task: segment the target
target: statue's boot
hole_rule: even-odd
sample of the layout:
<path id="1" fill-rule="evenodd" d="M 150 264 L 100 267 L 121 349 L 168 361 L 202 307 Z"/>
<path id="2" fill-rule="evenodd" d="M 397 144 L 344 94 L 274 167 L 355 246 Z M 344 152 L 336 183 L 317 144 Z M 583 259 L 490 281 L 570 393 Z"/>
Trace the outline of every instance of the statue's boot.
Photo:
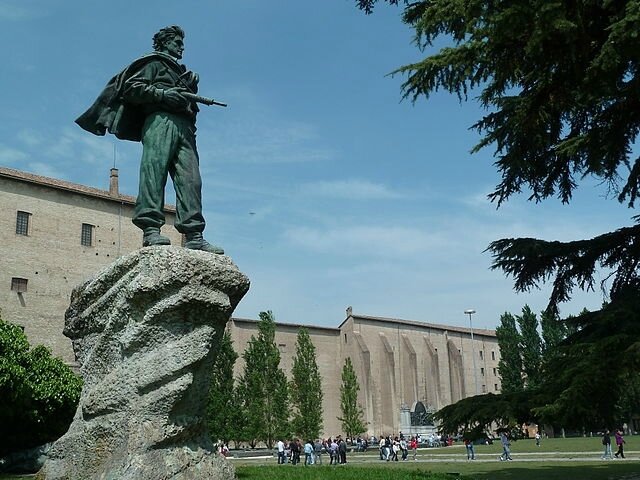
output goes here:
<path id="1" fill-rule="evenodd" d="M 160 234 L 160 229 L 156 227 L 148 227 L 143 229 L 143 246 L 166 245 L 170 245 L 171 243 L 169 238 L 164 236 Z"/>
<path id="2" fill-rule="evenodd" d="M 209 242 L 204 239 L 201 232 L 195 232 L 186 234 L 186 242 L 184 246 L 189 249 L 200 250 L 220 255 L 224 254 L 224 250 L 220 247 L 209 243 Z"/>

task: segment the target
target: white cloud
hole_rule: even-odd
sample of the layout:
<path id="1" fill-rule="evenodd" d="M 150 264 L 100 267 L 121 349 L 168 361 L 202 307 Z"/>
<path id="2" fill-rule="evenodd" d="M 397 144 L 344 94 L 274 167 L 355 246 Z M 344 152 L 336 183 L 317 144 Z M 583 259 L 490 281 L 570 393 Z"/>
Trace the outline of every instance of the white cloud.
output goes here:
<path id="1" fill-rule="evenodd" d="M 16 168 L 22 168 L 22 163 L 30 157 L 26 152 L 0 144 L 0 161 L 4 164 Z"/>
<path id="2" fill-rule="evenodd" d="M 343 180 L 323 181 L 307 183 L 300 186 L 300 190 L 307 195 L 333 198 L 340 199 L 364 200 L 379 199 L 401 199 L 406 197 L 406 194 L 389 189 L 386 185 L 373 183 L 366 180 L 352 179 L 347 180 Z"/>
<path id="3" fill-rule="evenodd" d="M 297 227 L 288 229 L 284 234 L 287 241 L 296 246 L 311 250 L 336 254 L 387 256 L 391 257 L 427 253 L 451 243 L 438 233 L 433 233 L 414 228 L 399 226 L 392 226 L 388 227 L 378 226 L 361 225 L 327 229 L 312 227 Z"/>
<path id="4" fill-rule="evenodd" d="M 282 163 L 298 163 L 324 161 L 333 157 L 332 151 L 318 144 L 320 140 L 311 126 L 302 123 L 286 122 L 280 122 L 275 119 L 265 119 L 264 123 L 251 120 L 237 122 L 223 126 L 199 123 L 199 132 L 208 132 L 199 135 L 198 139 L 201 156 L 213 158 L 217 161 L 236 163 L 265 163 L 269 164 Z"/>
<path id="5" fill-rule="evenodd" d="M 55 178 L 62 178 L 63 176 L 62 172 L 51 164 L 40 162 L 29 162 L 26 169 L 30 172 L 40 175 Z"/>
<path id="6" fill-rule="evenodd" d="M 16 138 L 20 141 L 27 146 L 32 148 L 38 146 L 42 144 L 44 139 L 42 134 L 37 131 L 29 129 L 25 129 L 18 132 Z"/>
<path id="7" fill-rule="evenodd" d="M 41 16 L 43 12 L 33 9 L 26 8 L 23 6 L 18 6 L 17 4 L 13 4 L 7 1 L 2 1 L 0 4 L 0 19 L 8 21 L 20 21 L 28 18 L 32 18 Z"/>
<path id="8" fill-rule="evenodd" d="M 289 118 L 282 118 L 281 114 L 265 105 L 263 100 L 247 88 L 235 87 L 228 94 L 229 109 L 205 110 L 200 113 L 198 119 L 198 145 L 201 157 L 229 163 L 269 164 L 320 162 L 336 157 L 334 150 L 326 145 L 330 142 L 325 140 L 316 125 L 308 121 Z"/>

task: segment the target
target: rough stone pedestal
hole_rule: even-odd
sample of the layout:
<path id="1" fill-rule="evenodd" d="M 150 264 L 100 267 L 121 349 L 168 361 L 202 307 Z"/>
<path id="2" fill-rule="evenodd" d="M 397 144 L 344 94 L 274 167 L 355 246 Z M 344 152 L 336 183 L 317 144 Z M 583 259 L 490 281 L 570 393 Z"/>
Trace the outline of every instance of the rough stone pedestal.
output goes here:
<path id="1" fill-rule="evenodd" d="M 235 477 L 233 466 L 212 451 L 212 444 L 207 434 L 205 413 L 212 366 L 225 326 L 237 304 L 249 288 L 249 282 L 228 257 L 176 247 L 147 247 L 122 258 L 73 291 L 66 317 L 64 334 L 70 338 L 85 382 L 77 411 L 68 432 L 54 444 L 37 479 L 97 479 L 144 480 L 231 479 Z"/>

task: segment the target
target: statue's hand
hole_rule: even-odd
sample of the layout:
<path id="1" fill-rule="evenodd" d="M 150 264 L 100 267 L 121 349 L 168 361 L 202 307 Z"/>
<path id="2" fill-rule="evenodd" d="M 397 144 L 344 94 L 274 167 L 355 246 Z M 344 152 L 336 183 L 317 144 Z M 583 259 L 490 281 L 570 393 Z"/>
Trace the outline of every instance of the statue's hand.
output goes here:
<path id="1" fill-rule="evenodd" d="M 188 86 L 191 91 L 195 93 L 197 93 L 198 90 L 199 76 L 198 74 L 192 71 L 186 71 L 182 76 L 183 79 Z"/>
<path id="2" fill-rule="evenodd" d="M 185 97 L 180 94 L 181 89 L 175 87 L 163 90 L 163 101 L 170 107 L 177 109 L 183 109 L 188 107 L 189 101 Z"/>

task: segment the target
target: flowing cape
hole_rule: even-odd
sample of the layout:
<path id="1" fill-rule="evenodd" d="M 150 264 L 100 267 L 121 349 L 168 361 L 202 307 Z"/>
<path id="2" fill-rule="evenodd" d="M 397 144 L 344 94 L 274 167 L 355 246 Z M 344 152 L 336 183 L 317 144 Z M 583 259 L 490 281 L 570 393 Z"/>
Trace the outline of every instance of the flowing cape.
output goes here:
<path id="1" fill-rule="evenodd" d="M 102 137 L 107 131 L 122 140 L 141 141 L 142 127 L 146 116 L 144 106 L 125 102 L 122 96 L 125 83 L 130 77 L 141 69 L 148 63 L 155 60 L 160 60 L 166 65 L 179 71 L 181 67 L 173 58 L 160 52 L 154 52 L 138 58 L 118 74 L 111 78 L 102 92 L 88 110 L 78 117 L 75 121 L 80 127 L 89 132 Z"/>

